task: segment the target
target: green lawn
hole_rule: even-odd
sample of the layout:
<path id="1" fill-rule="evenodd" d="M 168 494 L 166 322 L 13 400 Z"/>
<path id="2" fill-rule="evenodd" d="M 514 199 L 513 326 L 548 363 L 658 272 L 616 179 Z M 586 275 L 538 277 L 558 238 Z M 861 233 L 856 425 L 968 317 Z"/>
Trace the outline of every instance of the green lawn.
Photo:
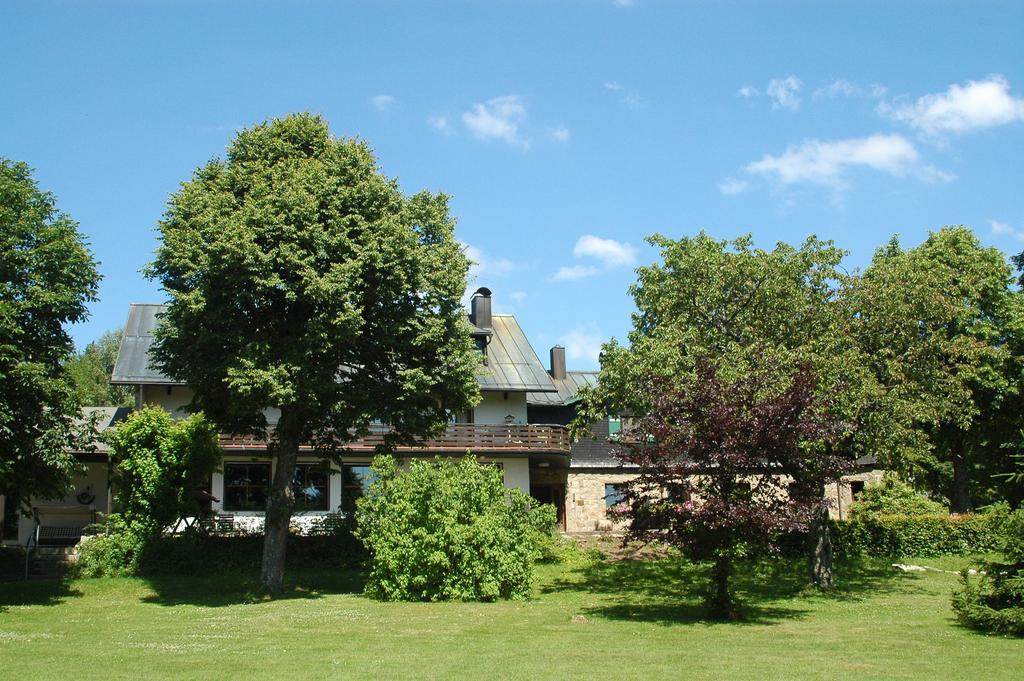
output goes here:
<path id="1" fill-rule="evenodd" d="M 306 573 L 293 576 L 291 597 L 271 602 L 252 597 L 252 578 L 97 579 L 55 583 L 0 583 L 0 678 L 5 680 L 64 679 L 240 679 L 461 678 L 828 679 L 1018 680 L 1024 678 L 1024 640 L 983 636 L 955 625 L 948 597 L 957 577 L 944 573 L 903 574 L 890 569 L 888 560 L 839 566 L 840 593 L 827 597 L 803 595 L 792 566 L 780 565 L 747 570 L 741 584 L 748 618 L 738 623 L 704 622 L 698 596 L 704 585 L 703 571 L 668 561 L 621 560 L 541 567 L 536 597 L 528 602 L 488 604 L 386 604 L 361 597 L 357 574 Z M 964 566 L 966 559 L 922 559 L 918 562 L 951 570 Z"/>

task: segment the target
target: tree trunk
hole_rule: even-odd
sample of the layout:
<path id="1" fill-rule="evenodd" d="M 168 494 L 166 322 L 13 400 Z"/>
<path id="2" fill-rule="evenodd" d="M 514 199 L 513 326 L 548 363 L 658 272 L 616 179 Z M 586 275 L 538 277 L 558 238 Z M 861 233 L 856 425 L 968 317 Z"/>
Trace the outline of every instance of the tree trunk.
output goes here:
<path id="1" fill-rule="evenodd" d="M 953 469 L 953 485 L 952 512 L 957 513 L 965 513 L 971 511 L 972 503 L 969 486 L 970 482 L 970 475 L 967 446 L 965 445 L 952 457 Z"/>
<path id="2" fill-rule="evenodd" d="M 833 547 L 830 530 L 828 505 L 822 501 L 817 510 L 811 524 L 810 530 L 811 552 L 810 578 L 812 583 L 818 588 L 824 590 L 831 589 L 834 583 L 833 576 Z"/>
<path id="3" fill-rule="evenodd" d="M 264 587 L 270 594 L 280 593 L 283 588 L 283 581 L 288 533 L 291 515 L 294 504 L 294 495 L 291 484 L 295 471 L 299 442 L 299 430 L 294 414 L 283 408 L 278 424 L 276 441 L 272 442 L 268 449 L 272 457 L 276 457 L 276 468 L 272 481 L 265 517 L 265 533 L 262 563 L 261 580 Z"/>
<path id="4" fill-rule="evenodd" d="M 720 554 L 715 560 L 712 570 L 712 584 L 708 594 L 707 603 L 711 616 L 716 619 L 734 619 L 736 615 L 734 605 L 729 590 L 729 578 L 731 574 L 731 558 Z"/>

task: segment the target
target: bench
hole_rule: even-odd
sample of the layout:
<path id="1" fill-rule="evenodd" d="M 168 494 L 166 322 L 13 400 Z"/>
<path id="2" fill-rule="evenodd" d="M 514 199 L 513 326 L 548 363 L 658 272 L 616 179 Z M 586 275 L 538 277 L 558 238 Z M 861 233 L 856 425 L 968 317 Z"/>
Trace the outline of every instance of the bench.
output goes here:
<path id="1" fill-rule="evenodd" d="M 42 546 L 63 547 L 76 545 L 81 540 L 84 526 L 59 526 L 39 525 L 36 534 L 36 546 Z"/>

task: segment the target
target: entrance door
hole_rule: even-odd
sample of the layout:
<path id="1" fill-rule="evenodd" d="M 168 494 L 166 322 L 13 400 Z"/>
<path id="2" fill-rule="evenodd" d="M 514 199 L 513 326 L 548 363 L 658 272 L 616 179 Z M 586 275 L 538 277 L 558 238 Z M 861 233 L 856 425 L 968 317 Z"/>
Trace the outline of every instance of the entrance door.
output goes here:
<path id="1" fill-rule="evenodd" d="M 564 486 L 560 485 L 541 485 L 531 484 L 530 489 L 530 495 L 539 502 L 555 505 L 557 512 L 558 526 L 564 531 L 566 526 L 565 511 L 565 493 Z"/>

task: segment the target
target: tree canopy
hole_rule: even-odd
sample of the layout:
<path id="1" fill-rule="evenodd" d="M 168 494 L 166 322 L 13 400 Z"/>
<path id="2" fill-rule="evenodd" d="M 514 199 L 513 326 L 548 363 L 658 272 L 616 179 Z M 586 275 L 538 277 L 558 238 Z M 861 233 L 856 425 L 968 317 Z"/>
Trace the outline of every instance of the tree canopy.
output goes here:
<path id="1" fill-rule="evenodd" d="M 323 118 L 300 113 L 243 130 L 229 144 L 226 160 L 212 160 L 171 196 L 160 229 L 162 241 L 148 275 L 159 280 L 171 298 L 154 343 L 153 361 L 167 374 L 195 389 L 193 405 L 225 430 L 268 437 L 270 454 L 278 459 L 267 510 L 263 581 L 271 591 L 280 588 L 284 559 L 284 543 L 293 500 L 290 483 L 300 442 L 313 442 L 327 452 L 368 431 L 375 420 L 392 426 L 384 446 L 414 442 L 442 430 L 455 412 L 469 408 L 479 396 L 475 380 L 476 360 L 460 301 L 465 290 L 468 262 L 456 241 L 446 195 L 423 192 L 407 197 L 381 171 L 365 142 L 332 137 Z"/>
<path id="2" fill-rule="evenodd" d="M 84 406 L 130 406 L 134 403 L 130 386 L 115 386 L 110 383 L 123 333 L 121 329 L 106 331 L 97 339 L 91 342 L 81 351 L 75 354 L 67 363 L 67 370 L 74 382 L 77 400 Z"/>
<path id="3" fill-rule="evenodd" d="M 64 366 L 74 348 L 65 326 L 87 318 L 87 304 L 96 299 L 99 277 L 94 260 L 74 220 L 58 211 L 53 194 L 40 190 L 27 164 L 0 159 L 0 493 L 26 504 L 30 495 L 55 498 L 65 492 L 76 462 L 67 450 L 75 438 L 80 411 L 73 384 Z"/>

